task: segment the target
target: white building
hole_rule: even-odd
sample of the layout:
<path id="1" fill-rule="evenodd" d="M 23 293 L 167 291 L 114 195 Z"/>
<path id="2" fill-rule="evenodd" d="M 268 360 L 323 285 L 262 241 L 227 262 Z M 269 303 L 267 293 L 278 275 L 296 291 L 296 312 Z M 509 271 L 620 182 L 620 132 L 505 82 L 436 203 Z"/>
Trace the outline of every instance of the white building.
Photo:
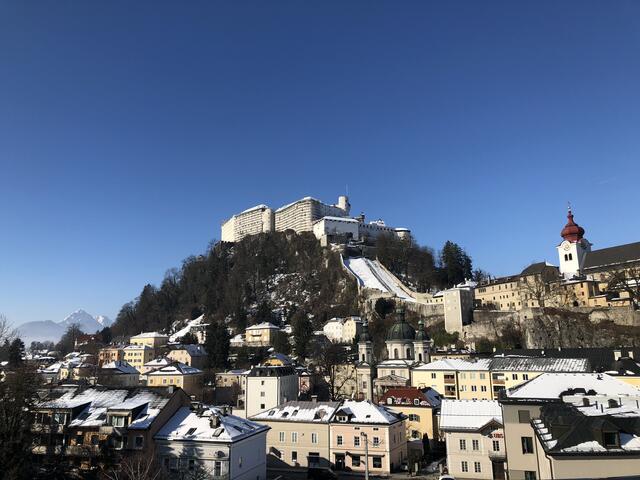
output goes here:
<path id="1" fill-rule="evenodd" d="M 323 333 L 331 342 L 338 343 L 352 343 L 360 333 L 362 329 L 362 321 L 360 317 L 354 316 L 344 318 L 333 318 L 326 323 L 323 328 Z"/>
<path id="2" fill-rule="evenodd" d="M 270 232 L 274 230 L 275 215 L 272 209 L 265 205 L 261 204 L 250 208 L 238 214 L 223 222 L 221 229 L 221 240 L 227 242 L 234 242 L 239 241 L 246 236 Z"/>
<path id="3" fill-rule="evenodd" d="M 312 197 L 306 197 L 277 209 L 275 213 L 275 230 L 281 232 L 288 230 L 292 230 L 297 233 L 313 231 L 313 223 L 318 220 L 324 217 L 348 217 L 350 210 L 350 205 L 347 196 L 339 196 L 337 205 L 332 205 L 326 204 Z"/>
<path id="4" fill-rule="evenodd" d="M 470 324 L 473 318 L 474 292 L 475 284 L 469 282 L 444 291 L 443 294 L 444 302 L 445 330 L 450 333 L 455 332 L 462 332 L 463 325 Z"/>
<path id="5" fill-rule="evenodd" d="M 266 438 L 269 427 L 229 414 L 224 410 L 216 407 L 196 405 L 192 407 L 182 407 L 174 414 L 155 436 L 157 454 L 162 464 L 170 475 L 175 478 L 186 478 L 185 475 L 193 474 L 199 471 L 215 478 L 223 478 L 231 480 L 266 480 Z"/>
<path id="6" fill-rule="evenodd" d="M 238 414 L 247 418 L 286 402 L 298 399 L 299 389 L 299 376 L 294 366 L 253 366 L 242 378 L 241 393 L 238 398 Z"/>
<path id="7" fill-rule="evenodd" d="M 506 456 L 501 405 L 495 400 L 444 400 L 441 405 L 440 416 L 440 429 L 445 439 L 447 455 L 447 467 L 448 473 L 456 478 L 490 479 L 504 478 Z"/>
<path id="8" fill-rule="evenodd" d="M 360 222 L 356 219 L 345 217 L 327 216 L 313 222 L 313 234 L 324 244 L 329 243 L 334 239 L 341 239 L 358 241 L 359 239 Z"/>

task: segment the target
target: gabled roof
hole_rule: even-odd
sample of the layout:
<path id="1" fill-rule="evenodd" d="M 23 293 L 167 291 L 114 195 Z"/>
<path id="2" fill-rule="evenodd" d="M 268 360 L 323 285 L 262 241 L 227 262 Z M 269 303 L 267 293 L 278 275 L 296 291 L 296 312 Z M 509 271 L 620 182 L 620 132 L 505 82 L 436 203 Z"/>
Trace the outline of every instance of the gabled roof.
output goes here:
<path id="1" fill-rule="evenodd" d="M 395 388 L 388 389 L 380 399 L 380 403 L 390 405 L 403 405 L 410 406 L 433 407 L 439 407 L 441 403 L 441 396 L 437 391 L 429 387 L 420 389 L 416 387 L 397 387 Z"/>
<path id="2" fill-rule="evenodd" d="M 640 242 L 636 242 L 592 251 L 587 253 L 583 268 L 585 270 L 589 270 L 632 262 L 640 262 Z"/>
<path id="3" fill-rule="evenodd" d="M 537 275 L 543 273 L 547 268 L 554 269 L 559 272 L 559 268 L 547 262 L 538 262 L 530 265 L 524 269 L 522 271 L 520 275 L 522 276 Z"/>
<path id="4" fill-rule="evenodd" d="M 246 328 L 247 331 L 253 330 L 268 329 L 274 329 L 279 330 L 279 328 L 273 324 L 269 322 L 261 322 L 263 323 L 253 325 Z"/>
<path id="5" fill-rule="evenodd" d="M 389 409 L 382 405 L 376 405 L 367 400 L 359 401 L 347 400 L 336 410 L 333 423 L 347 423 L 370 424 L 392 424 L 404 420 L 406 417 L 400 413 L 393 410 Z M 346 422 L 340 422 L 339 417 L 348 419 Z"/>
<path id="6" fill-rule="evenodd" d="M 203 346 L 198 344 L 180 344 L 176 345 L 171 345 L 169 350 L 178 350 L 176 351 L 184 350 L 192 357 L 199 357 L 206 356 L 207 354 Z"/>
<path id="7" fill-rule="evenodd" d="M 290 401 L 273 408 L 254 415 L 251 419 L 259 421 L 280 421 L 310 423 L 329 423 L 340 403 L 331 401 L 326 402 L 314 401 Z"/>
<path id="8" fill-rule="evenodd" d="M 195 410 L 188 407 L 183 407 L 178 410 L 157 433 L 154 438 L 163 440 L 216 443 L 231 443 L 239 441 L 256 434 L 270 430 L 267 426 L 226 413 L 219 408 L 208 406 L 200 410 Z"/>
<path id="9" fill-rule="evenodd" d="M 503 426 L 501 406 L 498 401 L 490 400 L 448 400 L 446 399 L 442 401 L 440 413 L 440 429 L 446 431 L 464 430 L 477 431 L 492 423 Z"/>
<path id="10" fill-rule="evenodd" d="M 120 374 L 139 374 L 138 370 L 132 366 L 128 362 L 121 360 L 116 361 L 104 364 L 101 368 L 101 371 L 109 370 L 115 373 Z"/>
<path id="11" fill-rule="evenodd" d="M 164 375 L 194 375 L 204 373 L 200 369 L 193 367 L 187 365 L 179 362 L 172 362 L 171 364 L 158 368 L 148 372 L 147 375 L 155 376 Z"/>
<path id="12" fill-rule="evenodd" d="M 167 334 L 163 334 L 158 332 L 144 332 L 137 335 L 132 336 L 131 339 L 156 338 L 168 338 Z"/>

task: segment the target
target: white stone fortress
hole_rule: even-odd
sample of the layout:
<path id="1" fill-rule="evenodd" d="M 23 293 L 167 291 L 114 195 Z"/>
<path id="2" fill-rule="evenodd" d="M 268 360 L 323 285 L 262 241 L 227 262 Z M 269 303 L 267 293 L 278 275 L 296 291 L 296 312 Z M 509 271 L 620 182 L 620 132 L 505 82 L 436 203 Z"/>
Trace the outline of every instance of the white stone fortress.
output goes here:
<path id="1" fill-rule="evenodd" d="M 363 213 L 357 217 L 349 217 L 351 208 L 347 195 L 338 196 L 338 204 L 330 205 L 311 197 L 306 197 L 274 210 L 266 205 L 258 205 L 237 214 L 222 223 L 221 230 L 221 240 L 227 242 L 236 242 L 247 236 L 275 231 L 282 232 L 291 230 L 297 233 L 312 232 L 323 244 L 337 242 L 374 240 L 379 234 L 390 233 L 404 239 L 410 235 L 410 231 L 405 228 L 393 228 L 388 226 L 381 220 L 366 223 Z"/>

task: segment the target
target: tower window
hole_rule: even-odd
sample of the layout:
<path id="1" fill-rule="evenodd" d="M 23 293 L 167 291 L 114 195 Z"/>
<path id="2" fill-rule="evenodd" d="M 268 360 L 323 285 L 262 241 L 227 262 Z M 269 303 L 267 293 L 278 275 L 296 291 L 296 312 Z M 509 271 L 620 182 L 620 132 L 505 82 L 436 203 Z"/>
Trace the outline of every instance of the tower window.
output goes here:
<path id="1" fill-rule="evenodd" d="M 567 259 L 569 259 L 567 254 L 564 255 L 564 260 L 567 261 L 569 260 Z"/>
<path id="2" fill-rule="evenodd" d="M 572 254 L 570 253 L 568 254 L 569 260 L 572 260 Z"/>
<path id="3" fill-rule="evenodd" d="M 394 349 L 394 359 L 398 359 L 398 349 L 396 349 L 398 348 Z"/>

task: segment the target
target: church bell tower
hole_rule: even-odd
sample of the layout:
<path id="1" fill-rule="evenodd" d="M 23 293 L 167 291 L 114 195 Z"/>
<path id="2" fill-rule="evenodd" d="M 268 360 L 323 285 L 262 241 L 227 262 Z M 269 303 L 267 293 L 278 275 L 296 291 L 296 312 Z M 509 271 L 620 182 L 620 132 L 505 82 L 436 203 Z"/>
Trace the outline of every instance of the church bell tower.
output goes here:
<path id="1" fill-rule="evenodd" d="M 561 275 L 567 280 L 575 277 L 580 276 L 587 255 L 591 250 L 591 243 L 587 241 L 584 237 L 585 230 L 574 221 L 574 217 L 570 205 L 567 216 L 567 223 L 560 233 L 563 240 L 557 247 L 559 256 L 559 267 Z"/>

